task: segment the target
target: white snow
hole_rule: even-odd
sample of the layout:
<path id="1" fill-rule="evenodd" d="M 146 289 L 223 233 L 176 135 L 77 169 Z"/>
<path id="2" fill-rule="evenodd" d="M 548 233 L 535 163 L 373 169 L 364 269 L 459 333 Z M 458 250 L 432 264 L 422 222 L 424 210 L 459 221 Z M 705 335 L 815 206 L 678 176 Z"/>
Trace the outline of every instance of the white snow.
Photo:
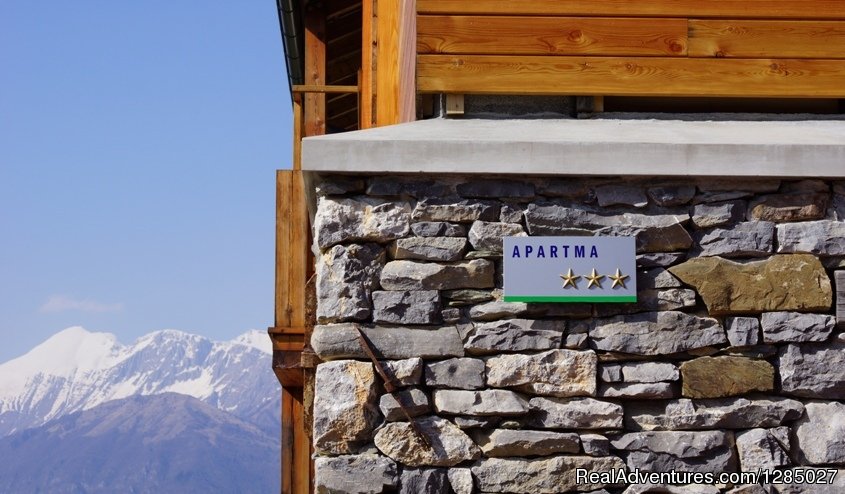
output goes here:
<path id="1" fill-rule="evenodd" d="M 107 333 L 92 333 L 79 326 L 73 326 L 57 333 L 22 356 L 0 365 L 0 397 L 22 393 L 26 388 L 28 379 L 35 374 L 67 378 L 73 377 L 77 372 L 94 371 L 112 366 L 117 362 L 124 347 L 118 343 L 114 335 Z"/>
<path id="2" fill-rule="evenodd" d="M 259 350 L 268 354 L 272 354 L 272 343 L 267 333 L 259 330 L 251 330 L 231 340 L 232 343 L 248 346 Z"/>
<path id="3" fill-rule="evenodd" d="M 94 407 L 104 402 L 137 394 L 152 394 L 175 392 L 192 396 L 224 409 L 249 411 L 250 403 L 258 404 L 266 401 L 267 395 L 263 390 L 275 390 L 275 380 L 270 369 L 271 342 L 266 334 L 253 329 L 227 342 L 213 342 L 203 337 L 169 329 L 150 333 L 139 338 L 130 345 L 122 345 L 113 334 L 90 332 L 77 325 L 57 333 L 24 355 L 0 365 L 0 413 L 13 412 L 0 422 L 0 437 L 17 430 L 35 426 L 65 414 Z"/>
<path id="4" fill-rule="evenodd" d="M 161 392 L 172 392 L 189 395 L 201 399 L 207 398 L 213 393 L 214 389 L 212 385 L 213 376 L 211 370 L 207 369 L 203 369 L 199 377 L 191 380 L 179 381 L 172 384 L 164 388 Z"/>

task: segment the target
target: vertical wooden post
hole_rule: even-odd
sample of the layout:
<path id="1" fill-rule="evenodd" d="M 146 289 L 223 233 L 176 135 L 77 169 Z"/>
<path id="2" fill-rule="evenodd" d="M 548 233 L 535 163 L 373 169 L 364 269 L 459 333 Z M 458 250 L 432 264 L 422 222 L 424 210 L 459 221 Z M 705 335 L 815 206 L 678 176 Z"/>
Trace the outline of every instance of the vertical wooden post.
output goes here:
<path id="1" fill-rule="evenodd" d="M 374 105 L 374 80 L 376 40 L 375 0 L 362 0 L 362 48 L 361 71 L 359 83 L 359 129 L 365 129 L 373 127 Z"/>
<path id="2" fill-rule="evenodd" d="M 300 93 L 293 93 L 293 140 L 293 170 L 301 170 L 301 151 L 302 139 L 304 135 L 303 120 L 304 116 L 303 107 L 303 95 Z"/>
<path id="3" fill-rule="evenodd" d="M 309 494 L 312 490 L 313 469 L 311 443 L 307 433 L 310 424 L 305 424 L 304 389 L 305 382 L 302 355 L 310 332 L 306 315 L 306 286 L 308 277 L 312 271 L 313 260 L 309 248 L 309 222 L 301 163 L 301 139 L 307 136 L 326 134 L 326 93 L 293 94 L 294 129 L 293 144 L 293 170 L 277 170 L 277 214 L 275 327 L 269 329 L 274 343 L 273 368 L 282 386 L 282 494 Z M 309 8 L 305 14 L 305 37 L 304 84 L 317 86 L 326 85 L 326 18 L 324 8 L 320 5 Z"/>
<path id="4" fill-rule="evenodd" d="M 275 325 L 269 330 L 273 343 L 273 368 L 282 386 L 281 419 L 282 423 L 281 494 L 308 494 L 311 490 L 311 441 L 307 434 L 308 424 L 304 423 L 303 395 L 304 375 L 301 361 L 308 321 L 306 315 L 306 283 L 312 261 L 308 248 L 309 242 L 309 225 L 303 179 L 301 170 L 278 170 L 277 175 L 276 269 Z"/>
<path id="5" fill-rule="evenodd" d="M 416 40 L 417 36 L 416 29 L 416 0 L 401 0 L 402 9 L 400 17 L 399 43 L 398 48 L 400 54 L 399 63 L 399 81 L 398 85 L 399 91 L 397 98 L 399 105 L 398 122 L 410 122 L 416 120 L 416 92 L 415 88 L 416 50 Z"/>
<path id="6" fill-rule="evenodd" d="M 293 466 L 292 470 L 293 478 L 292 492 L 296 494 L 309 494 L 312 490 L 313 475 L 311 471 L 313 467 L 311 456 L 312 452 L 310 439 L 305 433 L 307 425 L 303 422 L 305 415 L 304 411 L 303 388 L 299 387 L 291 390 L 293 405 L 292 410 L 294 439 L 294 445 Z"/>
<path id="7" fill-rule="evenodd" d="M 310 490 L 311 474 L 311 459 L 310 440 L 300 432 L 304 430 L 302 422 L 303 414 L 303 397 L 302 388 L 289 388 L 283 388 L 282 399 L 282 438 L 283 442 L 282 455 L 282 494 L 308 494 Z"/>
<path id="8" fill-rule="evenodd" d="M 416 0 L 382 0 L 377 2 L 377 32 L 376 123 L 379 126 L 412 121 L 416 118 L 415 99 L 416 19 Z"/>
<path id="9" fill-rule="evenodd" d="M 309 7 L 305 15 L 305 65 L 304 84 L 309 85 L 326 85 L 326 17 L 323 9 L 320 5 Z M 326 133 L 326 95 L 322 93 L 308 93 L 305 97 L 304 109 L 305 113 L 304 124 L 305 136 L 322 135 Z"/>
<path id="10" fill-rule="evenodd" d="M 294 397 L 291 393 L 292 389 L 282 386 L 281 414 L 281 494 L 288 494 L 293 492 L 293 478 L 294 478 L 292 465 L 294 465 L 294 439 L 293 408 Z"/>
<path id="11" fill-rule="evenodd" d="M 308 263 L 310 262 L 308 248 L 308 216 L 301 170 L 277 170 L 277 215 L 276 238 L 276 293 L 275 328 L 302 328 L 306 325 L 305 310 L 305 288 Z"/>

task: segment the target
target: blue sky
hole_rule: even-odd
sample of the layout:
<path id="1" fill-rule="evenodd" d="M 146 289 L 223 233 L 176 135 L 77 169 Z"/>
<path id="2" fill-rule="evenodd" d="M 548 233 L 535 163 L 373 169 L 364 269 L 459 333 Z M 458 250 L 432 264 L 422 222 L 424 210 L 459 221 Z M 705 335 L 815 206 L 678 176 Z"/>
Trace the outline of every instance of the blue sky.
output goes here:
<path id="1" fill-rule="evenodd" d="M 273 298 L 274 169 L 290 168 L 291 108 L 274 0 L 212 1 L 128 1 L 32 2 L 0 0 L 0 309 L 0 363 L 21 354 L 59 330 L 74 325 L 115 333 L 124 343 L 153 330 L 174 328 L 226 340 L 247 330 L 272 325 Z"/>

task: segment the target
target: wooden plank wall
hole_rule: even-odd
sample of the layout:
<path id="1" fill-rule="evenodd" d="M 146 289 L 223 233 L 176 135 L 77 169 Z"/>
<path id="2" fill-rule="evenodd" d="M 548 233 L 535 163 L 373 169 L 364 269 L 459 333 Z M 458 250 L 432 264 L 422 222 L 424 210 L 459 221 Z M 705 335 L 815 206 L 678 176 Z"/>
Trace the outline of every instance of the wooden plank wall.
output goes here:
<path id="1" fill-rule="evenodd" d="M 640 2 L 625 0 L 590 2 L 563 0 L 533 0 L 527 3 L 502 0 L 417 0 L 417 87 L 420 92 L 624 96 L 679 96 L 845 98 L 845 1 L 790 0 L 696 1 L 663 0 Z"/>
<path id="2" fill-rule="evenodd" d="M 416 117 L 414 75 L 416 24 L 415 19 L 416 5 L 415 0 L 385 0 L 376 2 L 375 16 L 376 28 L 376 75 L 375 79 L 376 89 L 376 126 L 381 126 L 413 121 Z"/>

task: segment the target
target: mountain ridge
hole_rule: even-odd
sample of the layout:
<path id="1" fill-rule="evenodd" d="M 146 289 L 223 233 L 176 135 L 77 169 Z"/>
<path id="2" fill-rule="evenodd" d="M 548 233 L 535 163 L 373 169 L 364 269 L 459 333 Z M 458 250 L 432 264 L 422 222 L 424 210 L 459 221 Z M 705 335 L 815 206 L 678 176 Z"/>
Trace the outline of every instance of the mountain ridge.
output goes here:
<path id="1" fill-rule="evenodd" d="M 253 493 L 278 491 L 278 471 L 279 457 L 278 436 L 272 437 L 259 428 L 195 398 L 175 393 L 164 393 L 147 396 L 137 395 L 104 403 L 89 409 L 64 415 L 41 426 L 14 433 L 0 439 L 0 492 L 48 492 L 55 494 L 130 492 L 139 493 L 177 492 L 184 493 L 228 492 Z"/>
<path id="2" fill-rule="evenodd" d="M 89 409 L 107 402 L 136 395 L 150 395 L 173 392 L 191 396 L 270 431 L 278 429 L 278 419 L 270 410 L 278 410 L 279 386 L 271 370 L 271 351 L 269 338 L 258 330 L 249 331 L 229 341 L 215 342 L 204 337 L 176 330 L 162 330 L 146 334 L 128 345 L 121 344 L 113 334 L 89 332 L 78 325 L 58 332 L 25 354 L 0 365 L 0 437 L 43 424 L 68 414 Z"/>

